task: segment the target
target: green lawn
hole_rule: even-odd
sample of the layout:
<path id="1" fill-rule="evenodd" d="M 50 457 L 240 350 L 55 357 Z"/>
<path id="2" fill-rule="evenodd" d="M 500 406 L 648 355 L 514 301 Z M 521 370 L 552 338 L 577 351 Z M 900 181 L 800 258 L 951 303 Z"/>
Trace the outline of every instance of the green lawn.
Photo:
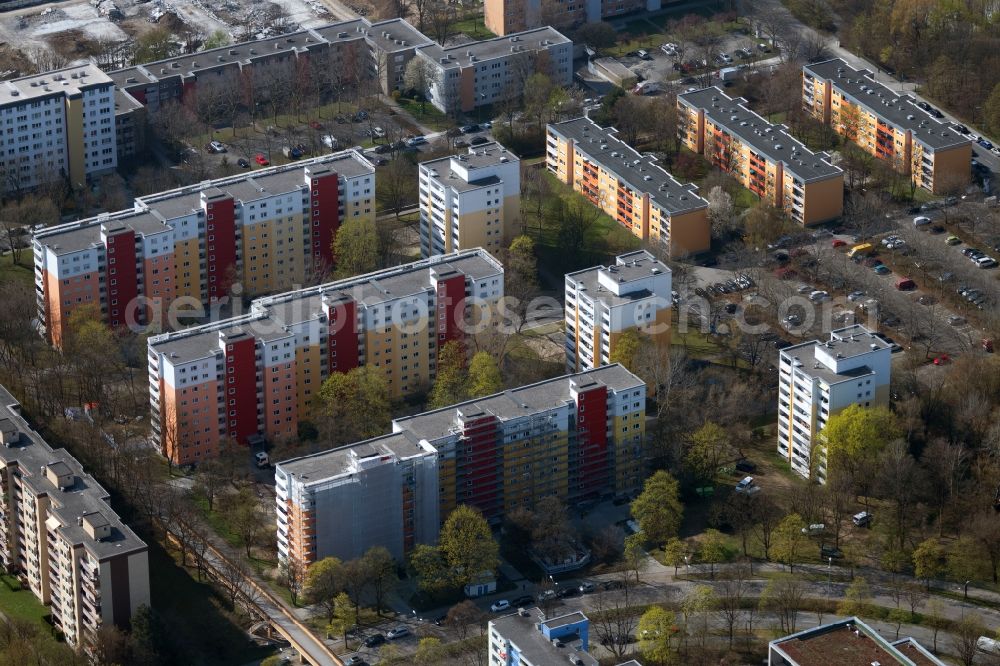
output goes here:
<path id="1" fill-rule="evenodd" d="M 0 575 L 0 611 L 11 620 L 18 620 L 34 624 L 41 623 L 48 630 L 48 625 L 43 619 L 50 614 L 48 608 L 41 604 L 27 587 L 22 588 L 19 580 L 13 576 L 5 575 Z M 44 631 L 45 635 L 51 635 L 48 631 Z"/>
<path id="2" fill-rule="evenodd" d="M 462 33 L 471 38 L 479 40 L 494 38 L 496 35 L 486 28 L 483 15 L 476 15 L 462 20 L 455 23 L 452 27 L 454 31 Z"/>
<path id="3" fill-rule="evenodd" d="M 400 97 L 397 101 L 402 108 L 407 112 L 419 123 L 434 130 L 443 131 L 455 126 L 455 123 L 446 115 L 442 113 L 429 102 L 422 104 L 415 100 Z"/>
<path id="4" fill-rule="evenodd" d="M 32 255 L 29 248 L 22 252 L 21 262 L 15 265 L 10 254 L 4 254 L 0 259 L 0 282 L 13 281 L 21 281 L 30 286 L 34 280 L 34 276 L 32 264 Z"/>

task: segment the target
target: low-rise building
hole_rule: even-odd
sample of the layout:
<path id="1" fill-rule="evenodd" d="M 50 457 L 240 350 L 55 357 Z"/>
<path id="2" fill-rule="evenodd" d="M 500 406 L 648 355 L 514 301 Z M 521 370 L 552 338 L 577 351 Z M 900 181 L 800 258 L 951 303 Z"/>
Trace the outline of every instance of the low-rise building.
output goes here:
<path id="1" fill-rule="evenodd" d="M 698 188 L 692 184 L 683 185 L 651 159 L 642 155 L 619 139 L 615 129 L 601 127 L 587 117 L 547 125 L 546 167 L 562 182 L 570 186 L 643 241 L 661 246 L 669 256 L 675 257 L 704 252 L 710 249 L 710 225 L 707 215 L 708 202 L 696 194 Z"/>
<path id="2" fill-rule="evenodd" d="M 204 307 L 229 296 L 231 289 L 239 283 L 241 296 L 252 296 L 291 288 L 325 274 L 333 264 L 332 243 L 342 221 L 356 218 L 375 219 L 375 166 L 353 150 L 224 178 L 137 198 L 132 208 L 44 229 L 33 238 L 35 277 L 40 321 L 53 345 L 62 346 L 71 312 L 82 306 L 96 306 L 109 326 L 137 329 L 151 325 L 155 332 L 170 325 L 166 314 L 176 299 L 185 299 L 186 307 Z"/>
<path id="3" fill-rule="evenodd" d="M 474 308 L 488 307 L 504 296 L 503 267 L 486 250 L 478 249 L 430 258 L 360 276 L 254 300 L 248 314 L 149 338 L 148 368 L 153 438 L 162 453 L 176 464 L 190 464 L 217 456 L 226 440 L 245 446 L 257 436 L 272 441 L 296 436 L 298 421 L 307 418 L 322 383 L 331 373 L 344 372 L 365 364 L 383 370 L 392 398 L 402 398 L 426 390 L 436 375 L 437 351 L 445 342 L 465 339 L 465 322 Z"/>
<path id="4" fill-rule="evenodd" d="M 715 166 L 736 178 L 741 184 L 770 205 L 785 212 L 790 218 L 805 226 L 831 221 L 841 216 L 843 209 L 844 171 L 831 163 L 827 154 L 813 152 L 788 133 L 785 126 L 770 123 L 747 107 L 744 98 L 733 99 L 716 86 L 678 95 L 678 133 L 684 147 L 704 156 Z"/>
<path id="5" fill-rule="evenodd" d="M 669 345 L 672 313 L 671 270 L 645 249 L 617 256 L 615 264 L 590 268 L 565 275 L 564 309 L 566 338 L 565 342 L 567 371 L 580 372 L 611 363 L 619 340 L 626 331 L 633 330 L 646 336 L 650 344 L 661 346 Z"/>
<path id="6" fill-rule="evenodd" d="M 4 179 L 0 189 L 11 194 L 32 189 L 40 185 L 62 180 L 75 187 L 83 187 L 92 177 L 113 171 L 117 167 L 115 99 L 114 81 L 95 65 L 88 63 L 0 82 L 0 125 L 5 129 L 0 135 L 0 170 Z"/>
<path id="7" fill-rule="evenodd" d="M 618 364 L 568 375 L 393 421 L 392 433 L 352 445 L 276 464 L 277 521 L 279 558 L 307 565 L 328 555 L 353 559 L 375 544 L 385 546 L 399 559 L 419 543 L 434 543 L 441 524 L 457 506 L 464 504 L 478 508 L 494 524 L 515 508 L 533 506 L 537 500 L 551 495 L 570 502 L 609 493 L 633 492 L 641 487 L 645 422 L 645 383 Z"/>
<path id="8" fill-rule="evenodd" d="M 661 0 L 586 0 L 582 2 L 568 2 L 564 0 L 484 0 L 484 21 L 488 30 L 500 36 L 546 25 L 569 28 L 586 22 L 591 23 L 617 18 L 627 14 L 660 10 L 662 4 Z"/>
<path id="9" fill-rule="evenodd" d="M 497 142 L 468 148 L 467 152 L 419 163 L 419 194 L 421 253 L 424 257 L 476 247 L 481 247 L 498 254 L 520 229 L 520 160 Z"/>
<path id="10" fill-rule="evenodd" d="M 803 66 L 803 106 L 812 116 L 831 127 L 870 154 L 889 163 L 898 172 L 909 175 L 913 184 L 936 194 L 961 191 L 971 181 L 972 141 L 916 104 L 914 97 L 899 94 L 877 81 L 870 70 L 857 70 L 840 58 Z"/>
<path id="11" fill-rule="evenodd" d="M 589 618 L 579 610 L 548 618 L 539 608 L 523 608 L 512 614 L 491 620 L 488 625 L 488 662 L 497 666 L 550 666 L 567 663 L 577 666 L 597 666 L 600 662 L 589 652 Z M 630 660 L 617 666 L 641 666 L 637 660 Z"/>
<path id="12" fill-rule="evenodd" d="M 769 642 L 768 666 L 827 666 L 834 664 L 845 666 L 872 666 L 876 664 L 904 666 L 945 666 L 945 662 L 941 661 L 911 637 L 903 638 L 891 642 L 883 637 L 875 630 L 856 617 L 846 619 L 805 630 Z"/>
<path id="13" fill-rule="evenodd" d="M 64 448 L 53 450 L 22 418 L 18 402 L 0 386 L 0 559 L 6 572 L 16 574 L 42 603 L 50 606 L 54 625 L 65 637 L 68 644 L 79 649 L 92 645 L 101 626 L 112 625 L 126 629 L 139 606 L 150 604 L 147 546 L 120 519 L 109 504 L 109 495 Z"/>
<path id="14" fill-rule="evenodd" d="M 434 44 L 417 49 L 417 56 L 422 58 L 428 70 L 430 82 L 426 97 L 441 112 L 449 114 L 472 112 L 477 108 L 522 96 L 526 82 L 533 73 L 540 72 L 547 74 L 555 86 L 566 87 L 572 85 L 573 67 L 573 43 L 552 27 L 542 27 L 512 35 L 447 47 Z"/>
<path id="15" fill-rule="evenodd" d="M 855 403 L 866 407 L 888 405 L 890 396 L 891 346 L 863 325 L 853 325 L 832 331 L 827 342 L 816 340 L 788 347 L 779 352 L 778 427 L 777 449 L 780 456 L 788 460 L 792 470 L 804 477 L 826 482 L 826 461 L 821 444 L 822 430 L 831 416 Z"/>

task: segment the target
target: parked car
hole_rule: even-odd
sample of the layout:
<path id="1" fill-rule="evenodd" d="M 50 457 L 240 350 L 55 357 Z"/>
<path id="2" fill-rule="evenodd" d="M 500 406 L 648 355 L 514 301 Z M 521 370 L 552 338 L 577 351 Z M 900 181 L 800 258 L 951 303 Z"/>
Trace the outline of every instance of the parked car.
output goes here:
<path id="1" fill-rule="evenodd" d="M 872 514 L 866 511 L 856 514 L 852 517 L 852 521 L 855 526 L 862 527 L 866 527 L 870 526 L 873 517 Z"/>
<path id="2" fill-rule="evenodd" d="M 800 533 L 810 535 L 820 533 L 825 530 L 825 524 L 821 523 L 814 523 L 802 528 Z"/>
<path id="3" fill-rule="evenodd" d="M 474 133 L 480 131 L 479 125 L 475 124 L 469 124 L 460 128 L 462 133 L 467 134 Z"/>
<path id="4" fill-rule="evenodd" d="M 995 267 L 997 265 L 997 261 L 991 257 L 987 256 L 982 256 L 984 257 L 977 258 L 975 262 L 979 268 L 984 269 Z"/>
<path id="5" fill-rule="evenodd" d="M 847 297 L 848 302 L 854 302 L 858 301 L 865 296 L 865 292 L 861 291 L 853 291 Z"/>
<path id="6" fill-rule="evenodd" d="M 490 142 L 490 139 L 482 136 L 477 136 L 470 141 L 470 146 L 476 146 L 485 144 Z"/>
<path id="7" fill-rule="evenodd" d="M 553 589 L 547 589 L 538 594 L 537 599 L 539 603 L 543 602 L 550 601 L 557 598 L 558 596 L 557 592 Z"/>
<path id="8" fill-rule="evenodd" d="M 518 608 L 523 607 L 534 604 L 534 599 L 529 595 L 524 595 L 511 600 L 511 607 Z"/>
<path id="9" fill-rule="evenodd" d="M 826 558 L 839 559 L 843 557 L 842 551 L 835 547 L 826 545 L 822 545 L 820 551 L 821 557 Z"/>
<path id="10" fill-rule="evenodd" d="M 829 293 L 823 290 L 817 290 L 812 292 L 809 296 L 809 300 L 815 302 L 821 302 L 829 299 L 830 297 Z"/>
<path id="11" fill-rule="evenodd" d="M 250 167 L 250 162 L 244 158 L 239 158 L 237 161 L 238 166 L 245 169 Z"/>
<path id="12" fill-rule="evenodd" d="M 213 140 L 209 144 L 209 152 L 216 153 L 224 153 L 228 151 L 225 145 L 218 141 Z"/>
<path id="13" fill-rule="evenodd" d="M 948 354 L 941 354 L 933 359 L 933 364 L 937 366 L 945 365 L 949 363 L 951 359 Z"/>
<path id="14" fill-rule="evenodd" d="M 911 279 L 907 277 L 902 277 L 897 280 L 895 285 L 896 289 L 902 291 L 911 290 L 916 288 L 915 282 Z"/>
<path id="15" fill-rule="evenodd" d="M 406 142 L 408 146 L 413 147 L 424 144 L 428 143 L 427 139 L 423 135 L 420 135 L 409 138 Z"/>
<path id="16" fill-rule="evenodd" d="M 579 591 L 583 594 L 590 594 L 596 590 L 596 586 L 593 582 L 585 581 L 579 587 Z"/>
<path id="17" fill-rule="evenodd" d="M 952 315 L 948 317 L 948 321 L 949 325 L 954 326 L 960 326 L 966 324 L 966 319 L 958 315 Z"/>
<path id="18" fill-rule="evenodd" d="M 324 128 L 322 123 L 321 123 L 317 120 L 311 120 L 309 123 L 310 128 L 317 130 L 321 130 Z"/>
<path id="19" fill-rule="evenodd" d="M 735 492 L 749 494 L 759 491 L 759 486 L 756 485 L 752 476 L 746 476 L 737 483 L 735 487 Z"/>
<path id="20" fill-rule="evenodd" d="M 344 663 L 345 666 L 369 666 L 367 661 L 363 657 L 359 655 L 353 655 L 345 660 Z"/>
<path id="21" fill-rule="evenodd" d="M 924 216 L 918 216 L 913 218 L 913 226 L 918 227 L 925 226 L 931 224 L 931 218 Z"/>
<path id="22" fill-rule="evenodd" d="M 363 642 L 364 646 L 369 648 L 376 647 L 385 643 L 386 642 L 386 638 L 382 633 L 378 633 L 373 635 L 366 638 Z"/>
<path id="23" fill-rule="evenodd" d="M 880 263 L 873 268 L 874 272 L 879 275 L 886 275 L 891 273 L 891 270 L 886 266 Z"/>
<path id="24" fill-rule="evenodd" d="M 736 471 L 746 473 L 753 473 L 756 469 L 756 465 L 748 460 L 744 459 L 737 462 L 735 466 Z"/>
<path id="25" fill-rule="evenodd" d="M 387 632 L 386 636 L 386 640 L 393 641 L 391 640 L 396 640 L 410 636 L 411 634 L 410 630 L 404 626 L 399 626 Z"/>
<path id="26" fill-rule="evenodd" d="M 843 240 L 839 239 L 834 239 L 830 242 L 833 248 L 839 248 L 847 246 L 847 242 Z"/>
<path id="27" fill-rule="evenodd" d="M 945 241 L 947 245 L 952 245 L 952 246 L 961 244 L 962 240 L 958 237 L 953 235 L 949 235 Z"/>
<path id="28" fill-rule="evenodd" d="M 260 469 L 267 468 L 270 466 L 268 454 L 265 452 L 258 452 L 254 455 L 256 467 Z"/>
<path id="29" fill-rule="evenodd" d="M 256 154 L 254 159 L 257 164 L 265 167 L 270 165 L 269 160 L 261 153 Z"/>
<path id="30" fill-rule="evenodd" d="M 495 613 L 505 611 L 510 609 L 511 605 L 510 601 L 505 599 L 495 601 L 490 607 L 490 610 Z"/>

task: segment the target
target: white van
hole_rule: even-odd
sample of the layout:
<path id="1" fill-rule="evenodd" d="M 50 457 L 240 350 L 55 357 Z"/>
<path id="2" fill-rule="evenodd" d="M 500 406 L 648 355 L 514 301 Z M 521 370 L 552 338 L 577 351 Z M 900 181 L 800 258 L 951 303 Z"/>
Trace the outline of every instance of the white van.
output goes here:
<path id="1" fill-rule="evenodd" d="M 859 527 L 866 527 L 870 526 L 872 518 L 872 514 L 866 511 L 854 515 L 852 518 L 852 522 Z"/>
<path id="2" fill-rule="evenodd" d="M 255 455 L 255 461 L 257 468 L 263 469 L 269 467 L 269 458 L 267 452 L 257 452 Z"/>
<path id="3" fill-rule="evenodd" d="M 977 643 L 976 645 L 978 650 L 991 655 L 1000 655 L 1000 642 L 994 639 L 984 636 L 982 636 L 977 639 Z"/>
<path id="4" fill-rule="evenodd" d="M 754 484 L 754 480 L 752 476 L 747 476 L 737 483 L 735 488 L 735 492 L 740 493 L 747 493 L 751 492 L 755 488 Z"/>

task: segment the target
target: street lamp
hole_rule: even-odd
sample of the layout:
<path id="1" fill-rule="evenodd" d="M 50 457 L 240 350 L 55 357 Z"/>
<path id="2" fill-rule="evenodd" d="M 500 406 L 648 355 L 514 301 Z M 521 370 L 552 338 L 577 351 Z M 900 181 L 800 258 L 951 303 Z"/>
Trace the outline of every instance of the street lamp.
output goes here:
<path id="1" fill-rule="evenodd" d="M 832 583 L 831 579 L 832 571 L 832 562 L 833 556 L 828 557 L 828 583 L 827 587 L 828 591 L 828 595 L 832 595 Z"/>
<path id="2" fill-rule="evenodd" d="M 966 580 L 964 584 L 964 597 L 966 601 L 968 598 L 968 588 L 971 582 L 970 580 Z"/>

